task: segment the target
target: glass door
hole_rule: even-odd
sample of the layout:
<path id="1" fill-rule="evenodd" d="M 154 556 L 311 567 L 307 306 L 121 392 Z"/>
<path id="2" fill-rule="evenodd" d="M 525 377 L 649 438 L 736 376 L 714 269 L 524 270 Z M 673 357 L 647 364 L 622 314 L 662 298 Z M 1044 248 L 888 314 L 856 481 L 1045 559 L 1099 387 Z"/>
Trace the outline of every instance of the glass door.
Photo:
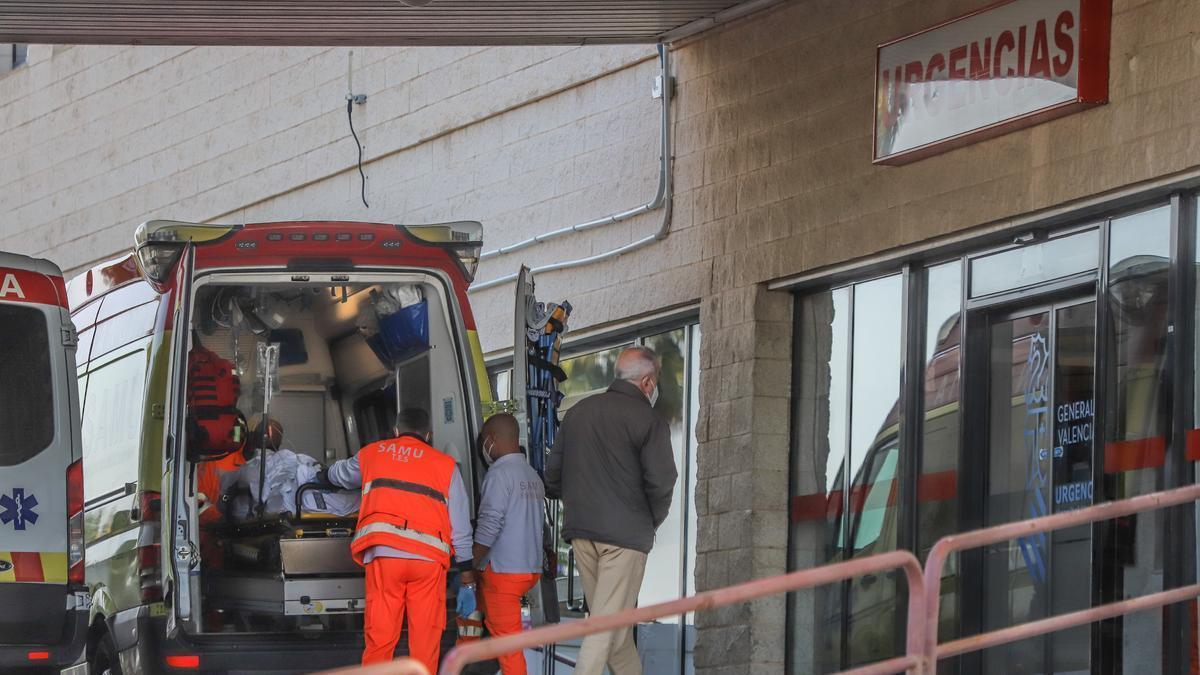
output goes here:
<path id="1" fill-rule="evenodd" d="M 1074 300 L 1005 311 L 983 311 L 979 337 L 986 378 L 975 395 L 987 424 L 980 436 L 987 450 L 977 459 L 987 478 L 980 506 L 985 526 L 1032 518 L 1090 505 L 1095 369 L 1095 301 Z M 1082 527 L 993 545 L 982 552 L 981 584 L 974 584 L 983 630 L 992 630 L 1083 608 L 1091 603 L 1090 527 Z M 996 673 L 1080 673 L 1089 671 L 1090 632 L 1086 627 L 1049 636 L 1033 638 L 987 651 L 983 658 L 986 671 Z"/>

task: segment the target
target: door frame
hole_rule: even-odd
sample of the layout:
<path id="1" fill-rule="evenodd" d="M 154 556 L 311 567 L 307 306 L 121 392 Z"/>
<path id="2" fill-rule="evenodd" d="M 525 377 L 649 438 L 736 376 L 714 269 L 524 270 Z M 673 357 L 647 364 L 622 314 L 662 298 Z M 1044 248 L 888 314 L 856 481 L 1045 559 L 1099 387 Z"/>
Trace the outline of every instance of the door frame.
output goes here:
<path id="1" fill-rule="evenodd" d="M 959 482 L 964 488 L 958 492 L 960 531 L 987 527 L 986 500 L 990 483 L 990 452 L 977 452 L 981 444 L 975 430 L 989 428 L 991 346 L 989 329 L 996 322 L 1044 313 L 1050 316 L 1048 350 L 1053 356 L 1057 349 L 1057 310 L 1090 302 L 1095 303 L 1093 392 L 1098 392 L 1103 375 L 1100 369 L 1100 343 L 1103 333 L 1101 322 L 1098 269 L 1037 285 L 976 299 L 968 298 L 968 283 L 964 283 L 964 301 L 960 400 L 963 404 L 963 418 L 960 431 Z M 981 633 L 986 623 L 982 588 L 977 583 L 962 583 L 958 588 L 976 590 L 958 593 L 958 636 Z M 959 552 L 960 578 L 983 581 L 985 572 L 985 552 L 982 548 Z M 960 656 L 960 672 L 984 672 L 984 653 L 980 651 Z M 1051 401 L 1056 384 L 1053 367 L 1050 372 Z M 1045 660 L 1050 663 L 1052 641 L 1047 639 Z M 1093 430 L 1093 466 L 1095 466 L 1096 445 L 1094 425 Z M 1053 564 L 1048 556 L 1047 568 Z"/>

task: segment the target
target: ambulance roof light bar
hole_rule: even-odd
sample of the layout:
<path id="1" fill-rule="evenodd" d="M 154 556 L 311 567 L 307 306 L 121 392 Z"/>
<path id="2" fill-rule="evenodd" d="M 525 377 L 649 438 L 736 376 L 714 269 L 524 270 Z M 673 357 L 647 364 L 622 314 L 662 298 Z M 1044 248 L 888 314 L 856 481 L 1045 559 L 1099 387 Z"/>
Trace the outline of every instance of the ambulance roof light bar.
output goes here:
<path id="1" fill-rule="evenodd" d="M 240 226 L 222 225 L 209 225 L 167 220 L 154 220 L 141 223 L 135 232 L 135 249 L 142 272 L 152 285 L 160 287 L 167 282 L 171 272 L 187 242 L 206 242 L 221 238 L 240 228 Z"/>
<path id="2" fill-rule="evenodd" d="M 447 247 L 453 251 L 462 267 L 468 284 L 473 281 L 478 267 L 482 245 L 482 224 L 477 221 L 456 221 L 452 222 L 424 225 L 397 225 L 415 238 L 424 242 Z"/>

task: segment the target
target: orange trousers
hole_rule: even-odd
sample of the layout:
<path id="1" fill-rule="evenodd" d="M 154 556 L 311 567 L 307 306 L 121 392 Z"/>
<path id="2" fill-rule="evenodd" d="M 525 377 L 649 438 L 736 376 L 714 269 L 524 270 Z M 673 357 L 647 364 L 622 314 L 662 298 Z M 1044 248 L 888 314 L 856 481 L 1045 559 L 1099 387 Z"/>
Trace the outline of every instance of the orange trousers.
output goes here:
<path id="1" fill-rule="evenodd" d="M 482 573 L 479 587 L 481 608 L 486 626 L 492 637 L 514 634 L 521 632 L 521 597 L 539 582 L 540 573 L 502 573 L 494 572 L 489 565 Z M 526 664 L 523 652 L 513 652 L 499 657 L 502 675 L 526 675 Z"/>
<path id="2" fill-rule="evenodd" d="M 374 559 L 365 566 L 366 602 L 364 618 L 365 647 L 362 659 L 363 665 L 394 660 L 393 654 L 407 617 L 410 656 L 424 665 L 432 673 L 437 673 L 440 643 L 446 622 L 446 573 L 442 565 L 429 561 L 383 557 Z"/>

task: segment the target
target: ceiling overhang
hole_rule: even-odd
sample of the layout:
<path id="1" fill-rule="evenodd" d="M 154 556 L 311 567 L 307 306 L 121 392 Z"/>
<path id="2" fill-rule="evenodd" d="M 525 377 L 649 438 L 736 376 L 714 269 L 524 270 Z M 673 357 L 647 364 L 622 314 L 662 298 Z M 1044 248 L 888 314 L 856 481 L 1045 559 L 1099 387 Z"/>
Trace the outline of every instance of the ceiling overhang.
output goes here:
<path id="1" fill-rule="evenodd" d="M 204 45 L 381 46 L 446 45 L 621 44 L 671 42 L 782 0 L 431 0 L 358 0 L 5 0 L 0 3 L 0 43 Z"/>

